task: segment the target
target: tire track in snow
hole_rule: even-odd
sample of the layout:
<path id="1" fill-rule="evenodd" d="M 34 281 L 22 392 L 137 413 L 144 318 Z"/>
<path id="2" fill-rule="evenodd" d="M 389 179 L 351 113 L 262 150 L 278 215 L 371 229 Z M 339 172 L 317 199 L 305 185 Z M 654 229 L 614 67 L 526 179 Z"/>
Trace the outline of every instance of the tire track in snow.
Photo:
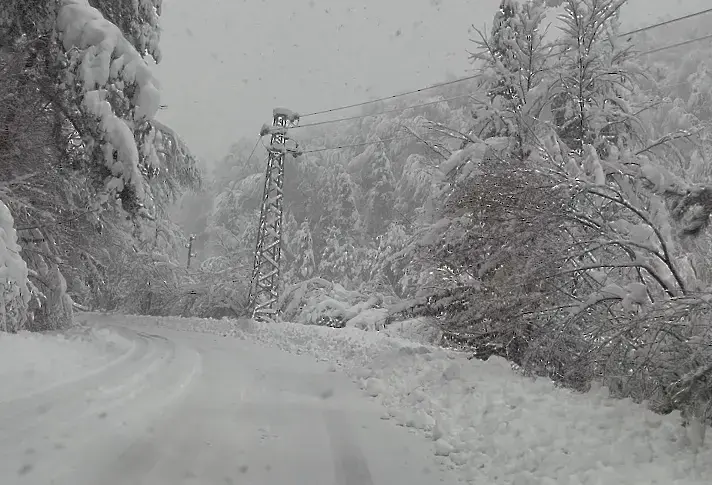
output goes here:
<path id="1" fill-rule="evenodd" d="M 134 357 L 141 349 L 138 342 L 134 339 L 130 339 L 131 345 L 129 349 L 113 359 L 96 368 L 84 373 L 56 382 L 49 386 L 26 393 L 20 395 L 0 398 L 0 416 L 5 416 L 6 406 L 30 401 L 64 387 L 65 388 L 71 385 L 76 384 L 82 385 L 83 381 L 94 378 L 111 369 L 120 365 Z"/>
<path id="2" fill-rule="evenodd" d="M 170 366 L 166 366 L 163 370 L 141 394 L 110 412 L 100 432 L 71 437 L 70 459 L 61 458 L 52 470 L 55 485 L 86 485 L 128 483 L 135 485 L 145 483 L 139 478 L 154 468 L 164 451 L 155 447 L 157 424 L 173 416 L 174 410 L 182 403 L 193 383 L 202 371 L 202 357 L 191 349 L 177 347 L 168 340 L 164 340 L 176 348 L 175 357 Z M 126 483 L 124 478 L 134 477 Z M 80 465 L 71 467 L 70 463 Z M 141 446 L 147 443 L 151 446 Z"/>
<path id="3" fill-rule="evenodd" d="M 373 480 L 364 455 L 357 442 L 357 438 L 350 428 L 348 419 L 344 412 L 333 409 L 324 412 L 324 417 L 332 449 L 337 485 L 373 485 Z"/>
<path id="4" fill-rule="evenodd" d="M 92 404 L 101 400 L 105 384 L 119 383 L 124 389 L 126 383 L 139 377 L 159 361 L 161 350 L 147 339 L 135 339 L 134 351 L 124 358 L 114 361 L 112 365 L 104 368 L 88 377 L 74 380 L 69 384 L 55 387 L 25 398 L 0 405 L 0 447 L 7 441 L 14 441 L 28 437 L 33 431 L 47 424 L 55 425 L 72 422 L 83 417 Z M 107 397 L 112 393 L 106 392 Z"/>
<path id="5" fill-rule="evenodd" d="M 24 399 L 25 410 L 13 406 L 13 414 L 0 413 L 0 483 L 15 483 L 19 464 L 34 470 L 27 473 L 27 483 L 61 483 L 60 477 L 85 473 L 82 469 L 77 470 L 76 464 L 91 471 L 94 462 L 98 463 L 107 455 L 103 443 L 113 446 L 146 431 L 152 417 L 163 412 L 184 393 L 201 368 L 199 355 L 189 349 L 179 349 L 169 340 L 154 336 L 133 334 L 137 351 L 120 365 L 98 374 L 93 378 L 74 382 L 70 385 L 42 395 L 39 401 Z M 40 416 L 37 411 L 43 406 L 50 406 Z M 110 388 L 100 386 L 101 382 L 114 386 Z M 114 450 L 117 455 L 122 449 Z"/>

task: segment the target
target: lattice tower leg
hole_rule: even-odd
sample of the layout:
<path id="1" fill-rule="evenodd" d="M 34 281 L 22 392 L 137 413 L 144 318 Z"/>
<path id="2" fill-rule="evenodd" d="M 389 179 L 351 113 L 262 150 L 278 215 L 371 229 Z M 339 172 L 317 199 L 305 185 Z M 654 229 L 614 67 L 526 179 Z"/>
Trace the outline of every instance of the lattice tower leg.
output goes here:
<path id="1" fill-rule="evenodd" d="M 283 214 L 283 193 L 285 152 L 274 147 L 284 147 L 286 140 L 286 130 L 275 130 L 272 135 L 267 163 L 260 219 L 258 230 L 249 300 L 253 318 L 259 319 L 276 314 L 279 295 L 281 247 Z M 287 117 L 282 114 L 275 114 L 273 121 L 273 127 L 286 127 Z"/>

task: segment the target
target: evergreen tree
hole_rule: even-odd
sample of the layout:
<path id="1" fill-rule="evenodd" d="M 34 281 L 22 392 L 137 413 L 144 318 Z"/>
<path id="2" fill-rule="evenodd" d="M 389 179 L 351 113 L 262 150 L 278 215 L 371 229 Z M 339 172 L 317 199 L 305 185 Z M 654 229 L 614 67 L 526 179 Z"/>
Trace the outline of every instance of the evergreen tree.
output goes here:
<path id="1" fill-rule="evenodd" d="M 319 268 L 319 275 L 328 281 L 337 282 L 348 288 L 353 276 L 354 264 L 356 249 L 349 241 L 350 238 L 346 235 L 337 227 L 333 227 L 329 229 L 325 239 L 325 243 L 320 256 Z"/>
<path id="2" fill-rule="evenodd" d="M 0 170 L 0 184 L 6 185 L 5 201 L 13 214 L 24 259 L 28 263 L 34 297 L 29 306 L 34 318 L 29 328 L 54 329 L 71 321 L 72 295 L 86 304 L 104 292 L 108 268 L 116 262 L 111 259 L 132 255 L 134 241 L 120 237 L 105 238 L 118 227 L 117 233 L 155 233 L 167 216 L 165 208 L 183 188 L 195 185 L 201 175 L 195 169 L 196 161 L 171 129 L 152 120 L 159 104 L 155 81 L 143 56 L 150 55 L 159 60 L 157 22 L 161 3 L 148 0 L 99 3 L 96 9 L 85 0 L 34 1 L 28 2 L 9 0 L 0 14 L 0 165 L 10 170 Z M 129 228 L 123 221 L 129 217 Z"/>
<path id="3" fill-rule="evenodd" d="M 510 154 L 520 160 L 528 156 L 530 141 L 533 137 L 532 120 L 538 119 L 547 103 L 546 80 L 550 67 L 549 56 L 550 46 L 544 42 L 541 26 L 546 10 L 543 0 L 534 0 L 521 5 L 514 0 L 503 0 L 499 10 L 495 16 L 492 31 L 489 37 L 479 30 L 479 39 L 475 40 L 479 50 L 471 55 L 471 60 L 481 64 L 478 68 L 482 70 L 481 87 L 487 95 L 487 101 L 476 105 L 474 113 L 476 123 L 471 132 L 483 139 L 491 137 L 507 137 L 511 140 Z"/>
<path id="4" fill-rule="evenodd" d="M 362 183 L 365 195 L 364 231 L 373 238 L 385 233 L 390 222 L 393 218 L 395 205 L 395 182 L 390 160 L 385 154 L 381 153 L 370 158 L 361 171 Z"/>
<path id="5" fill-rule="evenodd" d="M 309 279 L 314 275 L 315 269 L 315 261 L 313 247 L 313 243 L 309 223 L 306 219 L 301 225 L 296 235 L 296 258 L 294 265 L 296 271 L 299 277 L 303 280 Z"/>
<path id="6" fill-rule="evenodd" d="M 628 141 L 631 130 L 631 112 L 625 98 L 630 97 L 637 83 L 629 61 L 632 55 L 631 49 L 622 45 L 618 38 L 620 9 L 627 0 L 564 0 L 564 12 L 559 18 L 563 25 L 558 51 L 559 63 L 557 67 L 558 79 L 553 89 L 552 107 L 557 133 L 569 148 L 581 154 L 585 144 L 592 144 L 602 156 L 606 157 L 611 146 L 624 146 Z"/>
<path id="7" fill-rule="evenodd" d="M 517 40 L 522 34 L 521 27 L 515 20 L 521 5 L 515 0 L 502 0 L 500 7 L 494 18 L 490 40 L 488 44 L 488 64 L 503 68 L 502 77 L 489 87 L 487 94 L 491 101 L 499 96 L 511 102 L 515 107 L 521 104 L 518 93 L 513 81 L 518 77 L 521 67 L 517 61 L 517 54 L 516 50 Z"/>

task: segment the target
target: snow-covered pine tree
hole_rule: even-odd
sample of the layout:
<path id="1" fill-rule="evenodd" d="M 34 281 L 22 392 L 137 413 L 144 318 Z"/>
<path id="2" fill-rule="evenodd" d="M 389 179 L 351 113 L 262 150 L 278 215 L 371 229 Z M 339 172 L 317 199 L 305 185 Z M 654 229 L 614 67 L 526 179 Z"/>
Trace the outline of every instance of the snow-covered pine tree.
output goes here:
<path id="1" fill-rule="evenodd" d="M 294 284 L 301 280 L 298 274 L 296 262 L 298 256 L 297 252 L 299 247 L 299 242 L 297 236 L 300 226 L 291 210 L 287 209 L 284 214 L 282 230 L 282 279 L 285 285 Z"/>
<path id="2" fill-rule="evenodd" d="M 331 166 L 320 168 L 320 175 L 316 178 L 308 178 L 308 172 L 303 174 L 300 180 L 300 191 L 310 195 L 304 202 L 305 216 L 310 220 L 315 252 L 318 256 L 322 252 L 331 227 L 337 227 L 342 235 L 353 235 L 359 227 L 360 221 L 360 215 L 357 208 L 357 199 L 358 189 L 350 176 L 339 162 Z"/>
<path id="3" fill-rule="evenodd" d="M 483 59 L 490 67 L 495 67 L 500 77 L 489 86 L 486 93 L 491 100 L 500 97 L 510 101 L 515 108 L 521 105 L 516 86 L 521 67 L 516 58 L 516 49 L 517 39 L 522 36 L 521 27 L 515 20 L 521 5 L 515 0 L 502 0 L 499 9 L 494 18 L 489 40 L 482 39 L 480 46 L 488 52 L 482 59 L 478 53 L 472 55 L 473 60 Z"/>
<path id="4" fill-rule="evenodd" d="M 538 142 L 535 124 L 548 100 L 547 95 L 550 78 L 549 47 L 544 41 L 541 26 L 546 7 L 542 1 L 528 2 L 524 5 L 508 0 L 501 3 L 490 36 L 479 31 L 478 50 L 471 57 L 481 72 L 481 87 L 487 98 L 475 105 L 475 123 L 467 136 L 457 129 L 448 130 L 464 142 L 439 168 L 434 177 L 439 194 L 431 198 L 442 211 L 432 224 L 419 231 L 424 252 L 414 253 L 410 244 L 407 251 L 410 260 L 430 259 L 431 265 L 422 264 L 423 273 L 416 280 L 430 290 L 421 292 L 414 302 L 415 312 L 442 318 L 450 334 L 466 334 L 474 351 L 483 358 L 495 352 L 519 363 L 523 361 L 532 326 L 516 317 L 521 311 L 534 312 L 542 305 L 541 294 L 552 281 L 544 278 L 547 260 L 558 236 L 554 213 L 563 195 L 541 178 L 529 155 Z M 528 267 L 521 267 L 527 258 L 530 262 Z"/>
<path id="5" fill-rule="evenodd" d="M 126 39 L 119 28 L 107 20 L 85 0 L 63 0 L 57 15 L 56 26 L 60 42 L 58 51 L 61 61 L 58 71 L 62 85 L 54 94 L 55 100 L 84 139 L 98 178 L 96 188 L 99 192 L 97 204 L 109 203 L 117 193 L 125 211 L 133 215 L 151 216 L 155 208 L 146 180 L 162 168 L 155 149 L 149 138 L 152 128 L 150 121 L 160 106 L 158 86 L 147 63 L 131 42 Z M 91 69 L 80 69 L 91 64 Z"/>
<path id="6" fill-rule="evenodd" d="M 161 32 L 159 22 L 163 0 L 92 0 L 91 5 L 101 12 L 105 19 L 117 26 L 126 38 L 142 56 L 152 56 L 158 63 L 162 58 L 159 44 Z"/>
<path id="7" fill-rule="evenodd" d="M 81 229 L 94 232 L 91 222 L 92 214 L 87 209 L 85 181 L 73 168 L 82 155 L 81 149 L 71 151 L 66 148 L 68 139 L 63 118 L 60 113 L 52 108 L 42 90 L 48 79 L 43 64 L 45 60 L 40 49 L 23 39 L 11 45 L 0 47 L 0 91 L 4 100 L 0 104 L 0 167 L 0 184 L 5 183 L 3 199 L 13 216 L 23 259 L 28 263 L 34 297 L 29 304 L 29 318 L 27 322 L 27 329 L 53 329 L 67 323 L 71 317 L 71 307 L 67 306 L 66 282 L 57 265 L 63 265 L 67 274 L 72 273 L 73 268 L 65 266 L 70 247 L 78 253 L 86 248 L 87 239 Z"/>
<path id="8" fill-rule="evenodd" d="M 102 2 L 95 8 L 85 0 L 62 0 L 58 2 L 35 0 L 32 6 L 12 0 L 0 21 L 0 35 L 8 39 L 6 46 L 17 44 L 28 56 L 27 66 L 35 67 L 34 80 L 51 109 L 76 132 L 85 153 L 84 165 L 94 180 L 100 203 L 109 202 L 116 193 L 133 216 L 154 205 L 145 180 L 161 169 L 152 141 L 153 131 L 150 121 L 159 106 L 158 86 L 142 56 L 153 55 L 156 60 L 160 60 L 158 20 L 160 2 L 151 0 L 112 2 Z M 79 65 L 90 64 L 93 68 L 78 73 Z"/>
<path id="9" fill-rule="evenodd" d="M 361 184 L 365 194 L 364 212 L 363 216 L 364 224 L 364 230 L 370 237 L 377 237 L 385 233 L 390 222 L 394 217 L 395 197 L 394 190 L 395 182 L 390 159 L 380 151 L 376 155 L 371 157 L 361 170 Z"/>
<path id="10" fill-rule="evenodd" d="M 338 283 L 344 287 L 348 288 L 358 284 L 361 271 L 361 251 L 350 234 L 343 232 L 339 227 L 331 227 L 327 233 L 326 240 L 319 259 L 318 274 L 323 278 L 334 283 Z"/>
<path id="11" fill-rule="evenodd" d="M 589 143 L 595 147 L 601 156 L 606 156 L 609 146 L 625 145 L 632 129 L 631 123 L 632 113 L 626 101 L 637 85 L 636 68 L 631 62 L 633 54 L 631 46 L 619 38 L 619 18 L 620 10 L 627 0 L 564 0 L 564 11 L 558 18 L 563 25 L 561 37 L 557 46 L 558 63 L 557 67 L 558 81 L 553 84 L 551 106 L 558 135 L 570 149 L 582 154 L 583 146 Z"/>
<path id="12" fill-rule="evenodd" d="M 167 131 L 150 124 L 150 120 L 158 105 L 156 85 L 142 56 L 149 54 L 159 58 L 157 21 L 160 3 L 152 0 L 105 2 L 94 8 L 85 0 L 41 1 L 21 2 L 9 0 L 0 13 L 0 67 L 4 98 L 0 110 L 0 127 L 5 135 L 0 142 L 0 164 L 22 179 L 20 183 L 10 183 L 8 204 L 15 217 L 24 258 L 28 261 L 37 299 L 33 299 L 36 316 L 45 316 L 31 323 L 35 328 L 53 328 L 69 319 L 67 288 L 96 296 L 110 261 L 97 244 L 110 219 L 141 215 L 154 219 L 175 190 L 197 175 L 190 167 L 196 161 L 183 150 L 173 151 L 173 155 L 158 154 L 166 145 L 157 140 Z M 81 63 L 93 66 L 81 76 L 78 70 Z M 43 174 L 42 185 L 30 176 L 34 172 Z M 104 17 L 111 18 L 129 30 L 125 32 Z M 0 182 L 7 182 L 7 172 L 0 171 Z"/>
<path id="13" fill-rule="evenodd" d="M 302 281 L 311 278 L 315 272 L 315 261 L 311 231 L 309 221 L 305 220 L 301 225 L 295 236 L 296 238 L 296 258 L 294 264 L 294 268 L 298 276 Z"/>
<path id="14" fill-rule="evenodd" d="M 532 119 L 538 119 L 547 101 L 547 71 L 551 66 L 549 53 L 551 47 L 543 39 L 542 23 L 547 9 L 543 0 L 528 1 L 521 5 L 517 0 L 503 0 L 495 16 L 489 37 L 479 30 L 475 30 L 480 38 L 474 39 L 477 49 L 470 57 L 477 69 L 481 70 L 480 88 L 485 92 L 487 100 L 477 103 L 474 113 L 475 125 L 470 132 L 482 139 L 499 136 L 509 137 L 512 143 L 511 154 L 520 159 L 525 158 L 528 152 L 528 141 L 532 136 L 531 130 Z"/>

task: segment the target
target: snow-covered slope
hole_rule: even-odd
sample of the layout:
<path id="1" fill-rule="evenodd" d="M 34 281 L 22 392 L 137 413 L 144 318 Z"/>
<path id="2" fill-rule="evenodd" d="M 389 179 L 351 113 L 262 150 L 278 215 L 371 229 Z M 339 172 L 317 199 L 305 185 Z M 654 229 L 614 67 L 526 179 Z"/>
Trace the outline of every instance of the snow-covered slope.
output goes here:
<path id="1" fill-rule="evenodd" d="M 290 324 L 267 324 L 245 321 L 128 317 L 117 317 L 113 320 L 135 325 L 168 327 L 174 329 L 207 332 L 254 341 L 298 354 L 312 354 L 349 374 L 366 392 L 385 407 L 383 418 L 410 428 L 433 442 L 433 452 L 472 483 L 503 484 L 699 484 L 712 482 L 712 445 L 703 442 L 703 430 L 681 427 L 679 415 L 659 416 L 632 402 L 609 399 L 605 389 L 579 394 L 556 388 L 548 381 L 524 378 L 513 372 L 505 361 L 495 358 L 485 362 L 467 359 L 463 355 L 376 332 L 365 332 L 352 328 L 338 329 Z"/>

